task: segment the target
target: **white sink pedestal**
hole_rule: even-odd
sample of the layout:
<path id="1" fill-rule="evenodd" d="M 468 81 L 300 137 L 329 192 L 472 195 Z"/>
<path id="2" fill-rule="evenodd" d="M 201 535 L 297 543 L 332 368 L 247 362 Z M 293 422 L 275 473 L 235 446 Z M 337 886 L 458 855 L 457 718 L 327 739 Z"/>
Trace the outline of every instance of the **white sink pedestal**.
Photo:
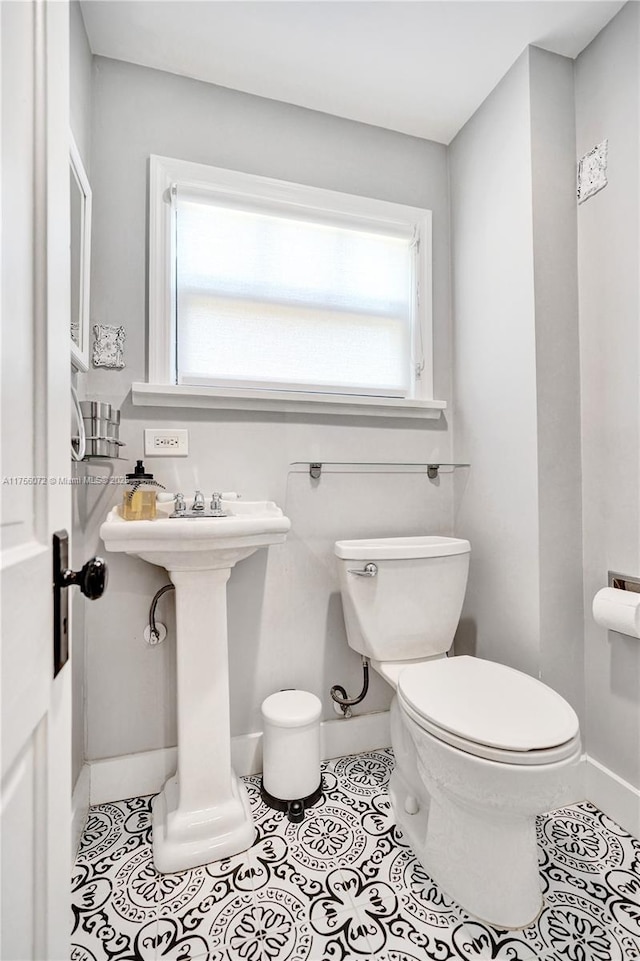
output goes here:
<path id="1" fill-rule="evenodd" d="M 167 780 L 161 793 L 154 799 L 152 818 L 154 863 L 159 872 L 176 872 L 234 855 L 252 846 L 255 832 L 246 790 L 231 768 L 226 600 L 226 587 L 231 568 L 213 570 L 168 571 L 175 588 L 177 632 L 177 698 L 178 762 L 176 774 Z"/>
<path id="2" fill-rule="evenodd" d="M 178 758 L 177 771 L 154 800 L 152 815 L 154 865 L 162 873 L 180 871 L 232 856 L 250 847 L 256 835 L 246 791 L 231 768 L 226 593 L 226 585 L 234 565 L 259 549 L 284 542 L 291 523 L 273 501 L 222 501 L 225 513 L 219 517 L 170 517 L 174 504 L 160 504 L 156 520 L 124 521 L 115 507 L 110 511 L 100 530 L 107 550 L 125 553 L 166 569 L 175 587 L 177 627 L 177 696 Z"/>

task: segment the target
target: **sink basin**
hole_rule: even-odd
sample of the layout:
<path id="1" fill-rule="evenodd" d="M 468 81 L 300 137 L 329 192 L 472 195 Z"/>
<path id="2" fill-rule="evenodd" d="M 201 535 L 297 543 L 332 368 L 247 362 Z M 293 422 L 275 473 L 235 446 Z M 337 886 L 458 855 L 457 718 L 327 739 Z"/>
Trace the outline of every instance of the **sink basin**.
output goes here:
<path id="1" fill-rule="evenodd" d="M 221 506 L 228 516 L 200 518 L 170 518 L 172 503 L 160 503 L 155 521 L 124 521 L 115 507 L 102 525 L 100 533 L 107 550 L 134 555 L 151 564 L 164 567 L 176 588 L 178 769 L 154 799 L 152 816 L 154 865 L 159 872 L 180 871 L 237 854 L 251 846 L 256 835 L 246 791 L 231 767 L 226 599 L 226 585 L 234 565 L 261 548 L 284 542 L 291 523 L 273 501 L 223 501 Z"/>
<path id="2" fill-rule="evenodd" d="M 260 547 L 284 541 L 291 523 L 273 501 L 222 501 L 227 517 L 183 518 L 169 518 L 173 508 L 173 503 L 158 503 L 158 518 L 150 521 L 124 521 L 115 506 L 109 513 L 99 533 L 109 551 L 122 551 L 169 570 L 200 570 L 232 567 L 237 561 L 247 557 Z"/>

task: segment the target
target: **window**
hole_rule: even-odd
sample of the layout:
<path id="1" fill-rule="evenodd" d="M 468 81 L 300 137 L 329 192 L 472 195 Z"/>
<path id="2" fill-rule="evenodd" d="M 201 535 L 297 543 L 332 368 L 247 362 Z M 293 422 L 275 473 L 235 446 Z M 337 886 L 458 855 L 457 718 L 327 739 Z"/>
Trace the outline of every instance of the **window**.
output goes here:
<path id="1" fill-rule="evenodd" d="M 200 386 L 225 392 L 259 391 L 338 396 L 432 399 L 430 291 L 430 211 L 163 158 L 151 157 L 150 304 L 150 381 L 157 384 Z"/>

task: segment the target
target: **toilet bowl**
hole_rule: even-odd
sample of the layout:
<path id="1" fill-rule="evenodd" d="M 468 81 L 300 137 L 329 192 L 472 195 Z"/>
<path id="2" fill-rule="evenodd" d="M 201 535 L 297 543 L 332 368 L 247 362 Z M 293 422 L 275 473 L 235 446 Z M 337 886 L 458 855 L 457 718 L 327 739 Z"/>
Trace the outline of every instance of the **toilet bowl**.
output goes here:
<path id="1" fill-rule="evenodd" d="M 581 749 L 578 718 L 569 703 L 545 684 L 507 666 L 468 656 L 447 657 L 460 615 L 465 592 L 470 551 L 469 541 L 456 538 L 416 537 L 336 542 L 336 550 L 348 641 L 396 691 L 391 708 L 391 739 L 396 761 L 389 788 L 394 815 L 428 874 L 465 909 L 484 921 L 503 928 L 521 928 L 535 919 L 542 906 L 535 828 L 537 815 L 576 800 L 577 776 Z M 375 566 L 375 575 L 360 576 L 365 564 Z"/>

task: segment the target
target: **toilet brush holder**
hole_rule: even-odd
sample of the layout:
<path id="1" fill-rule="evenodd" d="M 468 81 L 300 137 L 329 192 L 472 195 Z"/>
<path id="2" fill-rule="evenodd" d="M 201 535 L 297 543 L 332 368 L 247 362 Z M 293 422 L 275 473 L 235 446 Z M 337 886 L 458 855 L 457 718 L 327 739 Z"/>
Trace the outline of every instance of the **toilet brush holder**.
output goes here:
<path id="1" fill-rule="evenodd" d="M 297 690 L 283 690 L 266 698 L 262 705 L 263 733 L 263 776 L 261 782 L 261 796 L 267 805 L 277 810 L 285 812 L 292 823 L 300 823 L 304 818 L 306 809 L 318 802 L 322 796 L 323 788 L 320 766 L 320 725 L 321 703 L 318 697 L 308 692 Z"/>

